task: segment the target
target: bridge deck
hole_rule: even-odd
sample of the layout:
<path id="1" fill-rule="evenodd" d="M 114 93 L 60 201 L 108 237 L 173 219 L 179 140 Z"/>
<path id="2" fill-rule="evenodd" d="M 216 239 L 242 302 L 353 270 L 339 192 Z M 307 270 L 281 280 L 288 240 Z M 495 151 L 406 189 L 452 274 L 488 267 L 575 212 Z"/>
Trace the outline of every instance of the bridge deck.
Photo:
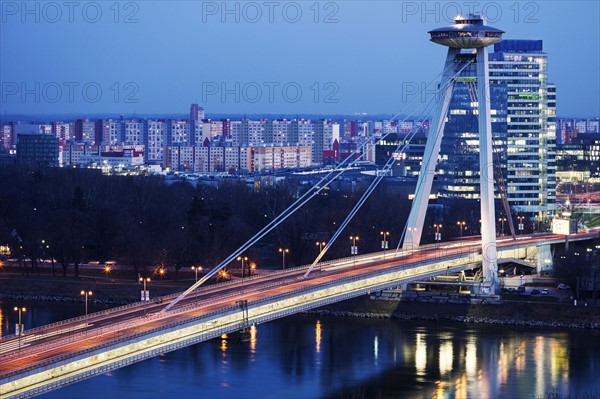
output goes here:
<path id="1" fill-rule="evenodd" d="M 445 264 L 453 270 L 463 270 L 472 266 L 475 255 L 480 252 L 477 238 L 453 243 L 423 246 L 418 250 L 394 253 L 390 251 L 325 262 L 307 279 L 300 278 L 308 266 L 290 269 L 267 275 L 200 288 L 170 311 L 160 312 L 175 296 L 170 296 L 146 304 L 138 303 L 26 331 L 22 337 L 10 336 L 0 339 L 0 394 L 12 397 L 25 397 L 59 386 L 57 381 L 63 378 L 68 383 L 100 373 L 171 350 L 215 337 L 223 333 L 237 330 L 242 326 L 237 301 L 247 300 L 250 308 L 250 322 L 265 321 L 362 294 L 372 290 L 387 288 L 399 283 L 401 278 L 410 281 L 446 272 Z M 129 353 L 120 360 L 109 361 L 101 367 L 95 366 L 86 371 L 81 367 L 75 370 L 68 369 L 68 364 L 76 364 L 77 359 L 100 359 L 104 353 L 126 345 L 133 346 L 144 339 L 146 343 L 159 339 L 157 334 L 167 335 L 192 326 L 201 326 L 193 338 L 179 340 L 178 336 L 169 336 L 174 345 L 158 345 L 156 354 L 140 346 L 138 358 Z M 499 240 L 498 245 L 505 257 L 518 257 L 512 250 L 544 244 L 564 243 L 564 236 L 547 234 L 542 236 L 519 237 L 517 241 L 510 239 Z M 598 230 L 570 236 L 570 241 L 598 238 Z M 45 372 L 52 373 L 49 382 L 40 376 Z M 428 264 L 435 265 L 435 269 L 422 267 Z M 279 306 L 286 300 L 285 307 Z M 462 264 L 451 263 L 457 260 Z"/>

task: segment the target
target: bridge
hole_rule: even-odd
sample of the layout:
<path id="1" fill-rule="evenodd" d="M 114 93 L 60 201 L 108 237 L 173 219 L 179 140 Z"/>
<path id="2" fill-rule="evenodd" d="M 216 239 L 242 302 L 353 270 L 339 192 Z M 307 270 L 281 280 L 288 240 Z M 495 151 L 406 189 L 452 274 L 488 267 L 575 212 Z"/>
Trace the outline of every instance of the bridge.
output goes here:
<path id="1" fill-rule="evenodd" d="M 167 312 L 163 311 L 178 295 L 163 297 L 148 303 L 137 303 L 95 313 L 28 330 L 22 335 L 4 336 L 0 342 L 0 395 L 4 398 L 22 398 L 29 397 L 161 354 L 247 328 L 251 325 L 262 323 L 339 301 L 439 275 L 459 272 L 481 266 L 482 257 L 480 237 L 472 237 L 454 242 L 425 245 L 416 250 L 391 250 L 319 263 L 315 272 L 307 278 L 303 277 L 308 265 L 199 288 Z M 523 237 L 498 239 L 498 259 L 528 259 L 537 261 L 540 269 L 551 260 L 550 246 L 564 243 L 565 236 L 550 234 L 540 234 Z M 568 236 L 570 242 L 600 238 L 600 230 L 595 229 Z"/>

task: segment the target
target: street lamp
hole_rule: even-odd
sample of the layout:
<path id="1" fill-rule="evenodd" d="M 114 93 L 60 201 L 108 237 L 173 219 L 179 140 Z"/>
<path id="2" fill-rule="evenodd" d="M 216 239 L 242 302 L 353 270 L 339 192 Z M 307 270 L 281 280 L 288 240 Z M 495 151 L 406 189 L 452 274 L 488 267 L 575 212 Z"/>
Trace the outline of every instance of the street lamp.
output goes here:
<path id="1" fill-rule="evenodd" d="M 239 261 L 241 261 L 242 277 L 243 279 L 244 277 L 245 272 L 244 269 L 244 261 L 248 261 L 248 257 L 247 256 L 241 257 L 243 256 L 238 256 L 237 259 Z"/>
<path id="2" fill-rule="evenodd" d="M 279 251 L 282 255 L 282 270 L 286 269 L 285 268 L 285 254 L 288 253 L 289 253 L 289 249 L 285 248 L 279 248 Z"/>
<path id="3" fill-rule="evenodd" d="M 191 266 L 191 269 L 195 271 L 195 280 L 197 283 L 198 279 L 198 271 L 202 272 L 203 269 L 202 266 Z"/>
<path id="4" fill-rule="evenodd" d="M 358 253 L 358 249 L 356 245 L 356 241 L 360 240 L 358 236 L 351 236 L 349 237 L 352 242 L 351 251 L 351 255 L 357 255 Z"/>
<path id="5" fill-rule="evenodd" d="M 142 284 L 143 282 L 143 290 L 141 293 L 141 301 L 149 301 L 150 299 L 149 295 L 149 291 L 146 289 L 147 283 L 151 281 L 152 280 L 148 277 L 140 277 L 139 280 Z"/>
<path id="6" fill-rule="evenodd" d="M 440 229 L 443 227 L 442 224 L 435 224 L 432 226 L 436 229 L 435 234 L 435 241 L 441 241 L 441 236 Z"/>
<path id="7" fill-rule="evenodd" d="M 22 313 L 26 311 L 26 307 L 21 307 L 15 306 L 13 310 L 18 312 L 18 322 L 15 327 L 15 334 L 19 336 L 23 334 L 24 330 L 24 326 L 22 323 Z"/>
<path id="8" fill-rule="evenodd" d="M 320 242 L 316 242 L 316 246 L 320 247 L 319 248 L 319 253 L 321 253 L 323 248 L 326 244 L 324 241 L 318 241 Z"/>
<path id="9" fill-rule="evenodd" d="M 501 222 L 501 230 L 503 236 L 504 234 L 504 222 L 507 221 L 506 217 L 502 217 L 497 220 L 500 222 Z"/>
<path id="10" fill-rule="evenodd" d="M 457 224 L 460 228 L 460 237 L 464 236 L 463 235 L 463 229 L 466 225 L 466 222 L 464 221 L 458 221 Z"/>
<path id="11" fill-rule="evenodd" d="M 518 224 L 518 229 L 520 232 L 520 234 L 523 234 L 524 226 L 524 216 L 518 216 L 517 218 L 519 223 Z"/>
<path id="12" fill-rule="evenodd" d="M 226 280 L 228 277 L 228 272 L 225 270 L 221 270 L 219 273 L 219 277 L 221 277 L 221 279 Z"/>
<path id="13" fill-rule="evenodd" d="M 88 297 L 92 295 L 93 293 L 91 290 L 87 291 L 86 290 L 82 290 L 80 293 L 81 295 L 85 297 L 85 314 L 87 317 L 88 313 Z"/>
<path id="14" fill-rule="evenodd" d="M 388 238 L 390 234 L 389 231 L 381 231 L 380 234 L 382 237 L 381 248 L 385 250 L 386 249 L 388 249 Z"/>

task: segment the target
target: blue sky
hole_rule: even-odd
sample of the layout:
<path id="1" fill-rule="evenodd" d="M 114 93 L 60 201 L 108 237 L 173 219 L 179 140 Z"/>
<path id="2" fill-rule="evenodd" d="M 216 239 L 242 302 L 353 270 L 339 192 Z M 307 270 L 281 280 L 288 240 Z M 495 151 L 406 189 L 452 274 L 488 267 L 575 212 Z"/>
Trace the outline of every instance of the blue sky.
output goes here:
<path id="1" fill-rule="evenodd" d="M 542 39 L 549 58 L 549 79 L 558 85 L 558 115 L 564 116 L 598 117 L 600 113 L 600 1 L 485 2 L 309 1 L 292 2 L 268 1 L 246 2 L 196 1 L 122 1 L 74 2 L 72 7 L 62 2 L 29 2 L 27 11 L 20 1 L 0 1 L 0 79 L 2 86 L 0 105 L 2 113 L 44 114 L 61 113 L 186 113 L 191 102 L 201 102 L 209 113 L 291 113 L 335 114 L 412 112 L 420 103 L 406 95 L 408 90 L 430 82 L 441 71 L 446 49 L 429 41 L 427 30 L 451 24 L 450 18 L 459 12 L 486 11 L 490 24 L 506 31 L 505 39 Z"/>

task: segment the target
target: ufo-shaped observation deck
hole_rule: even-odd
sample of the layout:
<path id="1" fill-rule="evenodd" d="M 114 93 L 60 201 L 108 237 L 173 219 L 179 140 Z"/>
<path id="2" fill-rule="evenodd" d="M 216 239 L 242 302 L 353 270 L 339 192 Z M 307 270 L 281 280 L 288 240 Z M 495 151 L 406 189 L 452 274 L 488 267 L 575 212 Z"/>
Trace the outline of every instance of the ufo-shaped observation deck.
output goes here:
<path id="1" fill-rule="evenodd" d="M 431 41 L 438 44 L 454 48 L 481 48 L 502 41 L 502 35 L 504 31 L 488 26 L 484 25 L 484 21 L 480 15 L 471 14 L 467 16 L 459 16 L 455 18 L 455 24 L 448 27 L 440 28 L 429 31 L 431 37 Z"/>

